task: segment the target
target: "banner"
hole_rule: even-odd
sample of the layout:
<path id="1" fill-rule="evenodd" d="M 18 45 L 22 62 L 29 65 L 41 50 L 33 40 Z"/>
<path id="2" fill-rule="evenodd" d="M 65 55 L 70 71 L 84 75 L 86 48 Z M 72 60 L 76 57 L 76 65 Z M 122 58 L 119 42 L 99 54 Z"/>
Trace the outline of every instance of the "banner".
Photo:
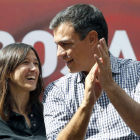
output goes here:
<path id="1" fill-rule="evenodd" d="M 55 15 L 60 11 L 64 9 L 69 6 L 80 3 L 84 3 L 91 4 L 95 6 L 100 10 L 101 10 L 107 22 L 109 31 L 109 38 L 108 45 L 109 49 L 115 56 L 123 58 L 131 58 L 135 60 L 140 60 L 140 27 L 140 1 L 138 0 L 78 0 L 72 0 L 68 1 L 60 0 L 6 0 L 0 0 L 0 49 L 7 45 L 11 43 L 17 42 L 21 42 L 29 44 L 33 46 L 37 51 L 39 55 L 42 65 L 43 72 L 43 76 L 45 87 L 51 82 L 63 76 L 68 73 L 68 71 L 63 61 L 56 57 L 57 46 L 54 42 L 53 37 L 53 32 L 49 28 L 50 22 Z"/>

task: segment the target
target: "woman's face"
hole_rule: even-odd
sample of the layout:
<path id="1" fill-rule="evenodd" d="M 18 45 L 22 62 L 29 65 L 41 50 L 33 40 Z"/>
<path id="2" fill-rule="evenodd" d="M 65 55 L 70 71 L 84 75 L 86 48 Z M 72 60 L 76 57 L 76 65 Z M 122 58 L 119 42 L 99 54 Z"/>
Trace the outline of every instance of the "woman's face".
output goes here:
<path id="1" fill-rule="evenodd" d="M 27 54 L 25 58 L 20 65 L 18 65 L 16 69 L 12 72 L 10 73 L 9 80 L 10 91 L 13 92 L 29 92 L 35 90 L 36 88 L 37 83 L 39 74 L 39 63 L 37 58 L 33 50 L 30 50 Z"/>

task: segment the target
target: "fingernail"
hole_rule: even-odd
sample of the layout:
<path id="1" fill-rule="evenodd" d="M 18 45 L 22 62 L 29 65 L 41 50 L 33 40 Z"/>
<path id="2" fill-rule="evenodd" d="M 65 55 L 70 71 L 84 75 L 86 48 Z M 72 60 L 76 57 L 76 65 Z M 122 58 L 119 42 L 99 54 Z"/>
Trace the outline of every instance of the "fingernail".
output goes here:
<path id="1" fill-rule="evenodd" d="M 99 49 L 102 50 L 102 48 L 99 44 Z"/>
<path id="2" fill-rule="evenodd" d="M 97 45 L 97 48 L 101 47 L 99 46 L 101 45 Z"/>
<path id="3" fill-rule="evenodd" d="M 105 45 L 105 39 L 103 37 L 103 42 Z"/>
<path id="4" fill-rule="evenodd" d="M 98 57 L 96 53 L 94 56 L 96 59 Z"/>

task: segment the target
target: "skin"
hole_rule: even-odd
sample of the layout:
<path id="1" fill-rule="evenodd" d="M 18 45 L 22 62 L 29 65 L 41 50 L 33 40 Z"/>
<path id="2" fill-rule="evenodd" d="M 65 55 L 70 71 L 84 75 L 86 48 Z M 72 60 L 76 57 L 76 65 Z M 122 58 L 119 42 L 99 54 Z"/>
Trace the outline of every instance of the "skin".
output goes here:
<path id="1" fill-rule="evenodd" d="M 54 30 L 54 39 L 58 46 L 57 56 L 61 58 L 65 61 L 67 66 L 68 66 L 69 72 L 75 72 L 84 71 L 87 75 L 85 82 L 85 89 L 84 98 L 82 103 L 75 114 L 70 121 L 66 126 L 58 135 L 57 140 L 69 140 L 73 139 L 84 140 L 87 128 L 93 108 L 97 100 L 101 95 L 103 88 L 107 95 L 114 106 L 122 118 L 129 127 L 136 133 L 140 135 L 139 127 L 140 125 L 140 105 L 136 102 L 122 89 L 116 84 L 112 77 L 109 54 L 108 53 L 108 48 L 106 44 L 104 39 L 98 40 L 97 33 L 94 31 L 89 32 L 85 39 L 81 41 L 78 36 L 74 31 L 72 27 L 69 23 L 64 23 L 66 24 L 62 24 L 55 29 Z"/>
<path id="2" fill-rule="evenodd" d="M 12 95 L 13 99 L 13 111 L 23 115 L 24 116 L 27 123 L 30 129 L 31 126 L 30 121 L 30 119 L 28 118 L 28 114 L 25 111 L 26 107 L 28 104 L 30 96 L 30 91 L 32 91 L 36 89 L 36 85 L 38 80 L 39 73 L 39 69 L 38 64 L 39 64 L 36 56 L 33 50 L 30 50 L 25 58 L 21 64 L 17 66 L 17 67 L 14 71 L 10 73 L 9 79 L 9 83 L 10 91 Z M 33 80 L 28 80 L 29 76 L 33 76 L 36 78 Z"/>
<path id="3" fill-rule="evenodd" d="M 93 65 L 95 64 L 94 54 L 98 54 L 99 56 L 99 53 L 96 46 L 99 43 L 97 37 L 97 32 L 93 31 L 92 31 L 87 35 L 85 39 L 81 41 L 78 34 L 74 32 L 74 30 L 70 23 L 64 23 L 59 26 L 53 31 L 54 35 L 54 40 L 57 45 L 58 45 L 57 56 L 59 58 L 63 59 L 68 68 L 69 72 L 73 73 L 76 72 L 83 71 L 86 73 L 88 73 Z"/>

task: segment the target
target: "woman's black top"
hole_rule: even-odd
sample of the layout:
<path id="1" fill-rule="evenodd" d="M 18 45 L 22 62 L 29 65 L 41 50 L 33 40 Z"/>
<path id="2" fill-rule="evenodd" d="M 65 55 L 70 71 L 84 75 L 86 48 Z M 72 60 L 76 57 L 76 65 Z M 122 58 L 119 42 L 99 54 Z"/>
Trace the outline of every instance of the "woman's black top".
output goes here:
<path id="1" fill-rule="evenodd" d="M 9 116 L 9 121 L 6 122 L 1 119 L 1 116 L 0 119 L 0 139 L 15 140 L 27 140 L 25 139 L 32 140 L 46 140 L 46 135 L 44 121 L 43 117 L 42 108 L 38 108 L 36 105 L 33 105 L 32 110 L 28 115 L 31 124 L 31 128 L 29 128 L 23 115 L 19 114 L 15 112 L 12 112 L 10 118 Z"/>

